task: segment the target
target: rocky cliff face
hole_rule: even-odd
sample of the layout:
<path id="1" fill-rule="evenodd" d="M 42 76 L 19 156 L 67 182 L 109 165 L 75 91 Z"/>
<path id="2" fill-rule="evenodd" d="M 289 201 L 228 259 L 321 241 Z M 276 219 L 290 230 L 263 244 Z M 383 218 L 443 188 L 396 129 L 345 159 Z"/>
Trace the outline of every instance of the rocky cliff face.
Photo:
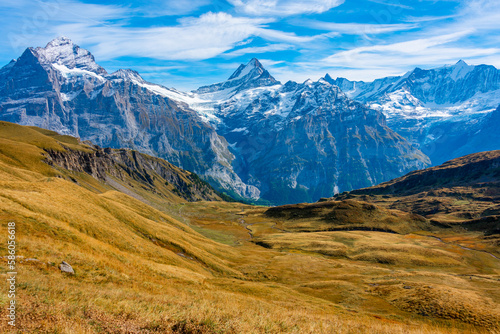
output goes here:
<path id="1" fill-rule="evenodd" d="M 500 142 L 496 140 L 496 145 L 492 146 L 490 140 L 479 140 L 488 130 L 492 112 L 500 103 L 500 71 L 493 66 L 483 65 L 473 66 L 460 61 L 454 65 L 428 70 L 417 68 L 400 77 L 391 77 L 379 79 L 372 82 L 352 81 L 342 78 L 332 79 L 328 76 L 330 82 L 342 88 L 348 96 L 384 113 L 390 127 L 419 147 L 426 154 L 430 157 L 433 164 L 437 165 L 447 160 L 471 153 L 500 148 Z"/>
<path id="2" fill-rule="evenodd" d="M 152 157 L 135 151 L 123 149 L 104 149 L 93 145 L 83 150 L 77 150 L 66 147 L 64 151 L 50 150 L 46 149 L 46 163 L 75 172 L 79 172 L 88 174 L 102 182 L 114 185 L 118 184 L 128 185 L 131 179 L 140 184 L 142 188 L 153 193 L 162 195 L 162 189 L 157 185 L 161 184 L 165 190 L 169 186 L 174 194 L 188 201 L 207 200 L 205 201 L 221 200 L 220 196 L 210 185 L 203 181 L 195 174 L 183 170 L 161 159 Z"/>
<path id="3" fill-rule="evenodd" d="M 256 188 L 244 184 L 232 169 L 233 155 L 228 149 L 226 140 L 217 134 L 214 128 L 205 122 L 185 103 L 168 98 L 174 92 L 166 88 L 147 83 L 134 71 L 122 70 L 109 74 L 95 62 L 92 55 L 65 38 L 59 38 L 49 43 L 45 48 L 27 49 L 17 61 L 13 61 L 0 70 L 0 119 L 25 125 L 33 125 L 89 140 L 98 145 L 115 148 L 130 148 L 163 158 L 182 168 L 198 173 L 220 189 L 224 189 L 244 197 L 255 198 L 260 194 Z"/>
<path id="4" fill-rule="evenodd" d="M 307 81 L 301 84 L 290 81 L 283 85 L 277 83 L 269 85 L 258 82 L 252 83 L 253 77 L 248 77 L 245 85 L 254 88 L 240 89 L 225 88 L 225 83 L 213 85 L 211 92 L 205 93 L 205 88 L 195 91 L 200 100 L 212 101 L 214 122 L 220 134 L 227 139 L 236 158 L 234 165 L 235 170 L 244 182 L 259 187 L 262 198 L 277 204 L 310 201 L 314 201 L 327 194 L 331 196 L 339 192 L 375 184 L 403 174 L 408 171 L 424 167 L 428 161 L 423 154 L 409 145 L 407 141 L 386 126 L 383 114 L 351 100 L 336 86 L 323 79 L 317 82 Z M 230 78 L 238 77 L 241 69 L 253 66 L 253 60 L 247 66 L 242 65 Z"/>

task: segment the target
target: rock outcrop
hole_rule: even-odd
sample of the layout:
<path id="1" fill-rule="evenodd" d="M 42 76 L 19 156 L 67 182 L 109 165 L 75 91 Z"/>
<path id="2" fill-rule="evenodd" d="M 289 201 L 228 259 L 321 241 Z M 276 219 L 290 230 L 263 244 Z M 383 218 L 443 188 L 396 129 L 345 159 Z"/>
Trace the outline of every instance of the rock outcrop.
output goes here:
<path id="1" fill-rule="evenodd" d="M 75 272 L 71 265 L 64 261 L 63 260 L 59 266 L 59 268 L 61 272 L 73 275 L 75 274 Z"/>
<path id="2" fill-rule="evenodd" d="M 129 149 L 103 149 L 98 146 L 89 146 L 87 150 L 74 150 L 65 146 L 65 151 L 47 150 L 45 162 L 53 166 L 57 166 L 72 171 L 86 173 L 104 183 L 111 183 L 110 177 L 125 184 L 134 179 L 145 189 L 158 194 L 162 191 L 158 188 L 158 181 L 164 185 L 172 185 L 174 194 L 188 201 L 204 201 L 221 200 L 221 195 L 214 190 L 209 184 L 199 178 L 196 174 L 185 171 L 161 159 L 153 157 Z"/>

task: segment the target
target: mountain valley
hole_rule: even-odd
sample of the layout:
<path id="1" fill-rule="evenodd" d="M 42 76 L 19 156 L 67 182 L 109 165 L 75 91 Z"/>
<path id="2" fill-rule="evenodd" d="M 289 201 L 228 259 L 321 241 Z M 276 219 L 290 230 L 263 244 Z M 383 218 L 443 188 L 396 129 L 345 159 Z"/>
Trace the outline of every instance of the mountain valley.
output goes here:
<path id="1" fill-rule="evenodd" d="M 324 199 L 317 203 L 264 207 L 221 201 L 220 195 L 194 175 L 159 159 L 128 150 L 101 149 L 90 143 L 42 129 L 1 122 L 0 127 L 0 205 L 3 229 L 9 221 L 16 222 L 18 280 L 17 329 L 25 332 L 194 333 L 276 333 L 289 332 L 312 333 L 487 333 L 497 330 L 500 318 L 498 283 L 500 272 L 498 245 L 498 151 L 464 157 L 438 167 L 415 172 L 376 187 L 337 195 L 346 198 Z M 448 189 L 444 199 L 454 197 L 453 205 L 465 208 L 460 212 L 441 205 L 432 213 L 426 214 L 409 205 L 410 197 L 401 205 L 383 189 L 391 186 L 397 196 L 412 196 L 427 191 L 437 198 Z M 74 268 L 74 274 L 63 273 L 58 266 L 63 260 Z M 441 186 L 432 180 L 432 176 L 447 175 Z M 0 246 L 5 253 L 6 234 L 1 234 Z M 6 257 L 0 263 L 2 273 L 7 271 Z M 477 217 L 484 218 L 480 224 L 472 223 Z M 7 324 L 2 321 L 0 327 L 5 333 Z M 8 299 L 2 291 L 2 304 Z"/>
<path id="2" fill-rule="evenodd" d="M 325 76 L 315 81 L 281 83 L 255 58 L 239 66 L 227 80 L 186 92 L 148 82 L 137 72 L 127 69 L 108 73 L 89 52 L 62 36 L 42 47 L 26 49 L 20 57 L 0 69 L 0 228 L 0 252 L 6 256 L 10 252 L 8 227 L 15 225 L 15 257 L 0 256 L 0 275 L 6 280 L 15 260 L 16 280 L 16 331 L 0 321 L 1 333 L 302 333 L 471 333 L 496 333 L 500 331 L 500 143 L 500 72 L 494 66 L 458 64 L 427 70 L 417 68 L 403 75 L 365 82 Z M 0 315 L 6 320 L 11 302 L 6 289 L 0 291 Z"/>

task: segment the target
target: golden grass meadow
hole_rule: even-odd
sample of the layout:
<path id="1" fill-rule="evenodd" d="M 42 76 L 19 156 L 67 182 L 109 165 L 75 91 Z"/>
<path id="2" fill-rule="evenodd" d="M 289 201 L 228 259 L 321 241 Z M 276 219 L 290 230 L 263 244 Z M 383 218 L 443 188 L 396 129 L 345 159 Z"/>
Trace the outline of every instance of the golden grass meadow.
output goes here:
<path id="1" fill-rule="evenodd" d="M 498 245 L 479 231 L 469 231 L 460 227 L 442 229 L 421 216 L 356 199 L 305 204 L 276 209 L 222 201 L 220 196 L 203 188 L 190 173 L 170 166 L 172 172 L 186 188 L 179 190 L 159 174 L 149 173 L 148 185 L 134 174 L 107 170 L 107 180 L 101 180 L 84 171 L 70 170 L 46 163 L 48 152 L 92 152 L 92 147 L 75 139 L 44 130 L 0 122 L 0 248 L 2 255 L 7 254 L 7 222 L 15 222 L 17 249 L 16 327 L 7 324 L 8 283 L 0 285 L 1 313 L 0 332 L 7 333 L 500 333 L 500 265 Z M 4 282 L 9 271 L 6 256 L 0 262 L 0 270 Z M 59 266 L 62 261 L 69 263 L 75 271 L 74 275 L 61 272 Z M 212 201 L 202 200 L 201 193 Z"/>

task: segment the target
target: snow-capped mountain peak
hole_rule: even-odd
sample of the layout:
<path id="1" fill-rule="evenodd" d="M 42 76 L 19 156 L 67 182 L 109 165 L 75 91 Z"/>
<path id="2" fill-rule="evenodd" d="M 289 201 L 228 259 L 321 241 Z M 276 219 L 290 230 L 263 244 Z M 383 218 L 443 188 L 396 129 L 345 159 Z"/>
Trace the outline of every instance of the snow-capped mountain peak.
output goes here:
<path id="1" fill-rule="evenodd" d="M 54 39 L 47 44 L 46 48 L 51 47 L 57 47 L 63 45 L 73 45 L 73 43 L 71 39 L 65 36 L 61 36 Z"/>
<path id="2" fill-rule="evenodd" d="M 89 71 L 98 74 L 106 74 L 105 69 L 98 65 L 90 52 L 73 43 L 69 38 L 63 36 L 55 39 L 50 42 L 43 48 L 39 47 L 35 49 L 35 51 L 41 64 L 46 65 L 56 65 L 63 66 L 69 69 L 77 69 Z"/>
<path id="3" fill-rule="evenodd" d="M 324 77 L 321 79 L 331 84 L 335 84 L 335 81 L 327 72 Z"/>
<path id="4" fill-rule="evenodd" d="M 130 69 L 120 69 L 108 75 L 107 78 L 111 80 L 116 79 L 120 80 L 120 79 L 133 81 L 134 82 L 141 83 L 145 83 L 145 81 L 138 72 Z"/>
<path id="5" fill-rule="evenodd" d="M 453 66 L 453 70 L 450 75 L 451 79 L 455 81 L 465 78 L 467 74 L 474 70 L 474 66 L 468 65 L 465 61 L 461 60 L 460 60 Z"/>
<path id="6" fill-rule="evenodd" d="M 259 61 L 255 58 L 253 58 L 245 65 L 241 64 L 235 72 L 229 77 L 228 81 L 237 79 L 242 78 L 246 76 L 257 77 L 261 75 L 262 73 L 266 71 L 265 69 Z"/>
<path id="7" fill-rule="evenodd" d="M 272 86 L 273 85 L 280 84 L 262 65 L 255 57 L 246 64 L 241 64 L 234 73 L 230 76 L 228 80 L 223 82 L 201 87 L 193 92 L 197 94 L 210 94 L 210 98 L 215 97 L 211 95 L 222 95 L 227 98 L 232 96 L 243 90 L 251 88 Z"/>

